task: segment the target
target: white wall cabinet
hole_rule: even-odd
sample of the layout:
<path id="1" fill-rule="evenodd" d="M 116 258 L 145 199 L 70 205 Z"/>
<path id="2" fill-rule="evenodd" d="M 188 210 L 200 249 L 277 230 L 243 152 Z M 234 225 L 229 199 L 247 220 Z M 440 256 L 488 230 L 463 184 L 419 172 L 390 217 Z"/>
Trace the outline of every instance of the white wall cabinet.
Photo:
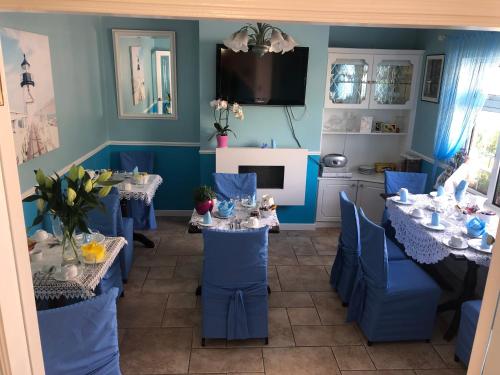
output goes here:
<path id="1" fill-rule="evenodd" d="M 360 180 L 344 179 L 320 179 L 318 189 L 317 215 L 316 220 L 319 222 L 341 222 L 341 216 L 339 194 L 341 191 L 345 191 L 350 199 L 359 207 L 361 207 L 369 219 L 376 223 L 380 223 L 384 211 L 385 203 L 380 194 L 384 192 L 384 184 L 380 182 L 369 182 Z"/>

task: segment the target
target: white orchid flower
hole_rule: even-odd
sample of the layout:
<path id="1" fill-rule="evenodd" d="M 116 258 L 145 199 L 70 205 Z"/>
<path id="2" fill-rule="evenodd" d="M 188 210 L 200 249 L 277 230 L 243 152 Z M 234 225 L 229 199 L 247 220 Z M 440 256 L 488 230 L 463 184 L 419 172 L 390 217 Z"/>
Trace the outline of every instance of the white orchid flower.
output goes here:
<path id="1" fill-rule="evenodd" d="M 284 40 L 284 45 L 282 53 L 283 54 L 287 52 L 292 51 L 298 44 L 290 35 L 286 34 L 285 33 Z"/>
<path id="2" fill-rule="evenodd" d="M 277 53 L 282 52 L 284 48 L 286 43 L 284 38 L 282 34 L 278 30 L 274 29 L 271 34 L 270 42 L 271 44 L 268 52 L 272 52 Z"/>
<path id="3" fill-rule="evenodd" d="M 238 111 L 235 114 L 235 118 L 241 120 L 245 119 L 244 118 L 244 114 L 242 108 L 240 107 Z"/>
<path id="4" fill-rule="evenodd" d="M 218 106 L 219 100 L 214 100 L 210 101 L 210 107 L 214 108 Z"/>
<path id="5" fill-rule="evenodd" d="M 237 103 L 233 103 L 232 107 L 232 111 L 233 113 L 237 113 L 240 110 L 241 106 Z"/>
<path id="6" fill-rule="evenodd" d="M 219 109 L 226 109 L 228 108 L 228 102 L 224 100 L 221 100 L 219 104 L 219 108 L 220 107 Z"/>

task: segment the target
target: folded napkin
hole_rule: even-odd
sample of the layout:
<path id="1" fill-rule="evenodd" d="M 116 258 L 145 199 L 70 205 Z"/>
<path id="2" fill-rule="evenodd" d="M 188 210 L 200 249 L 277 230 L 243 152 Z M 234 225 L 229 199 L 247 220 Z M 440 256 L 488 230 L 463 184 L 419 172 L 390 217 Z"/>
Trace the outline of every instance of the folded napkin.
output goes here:
<path id="1" fill-rule="evenodd" d="M 138 168 L 139 167 L 135 166 L 132 172 L 134 173 L 132 174 L 138 174 L 139 170 L 138 172 Z"/>
<path id="2" fill-rule="evenodd" d="M 478 237 L 483 235 L 484 234 L 486 225 L 484 221 L 475 216 L 466 223 L 467 232 L 470 236 L 474 237 Z"/>
<path id="3" fill-rule="evenodd" d="M 230 216 L 234 208 L 234 203 L 229 201 L 225 201 L 225 200 L 219 202 L 217 208 L 219 213 L 223 216 Z"/>
<path id="4" fill-rule="evenodd" d="M 457 201 L 461 201 L 464 198 L 465 194 L 466 191 L 468 187 L 468 183 L 466 180 L 462 180 L 456 187 L 455 190 L 455 198 Z"/>

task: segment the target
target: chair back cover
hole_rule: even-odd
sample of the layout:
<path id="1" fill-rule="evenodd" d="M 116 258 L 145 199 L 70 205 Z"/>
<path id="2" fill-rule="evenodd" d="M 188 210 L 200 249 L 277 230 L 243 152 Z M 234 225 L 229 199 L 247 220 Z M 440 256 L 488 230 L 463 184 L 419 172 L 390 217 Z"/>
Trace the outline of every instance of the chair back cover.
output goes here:
<path id="1" fill-rule="evenodd" d="M 122 219 L 119 195 L 118 189 L 114 186 L 106 197 L 101 198 L 101 202 L 106 206 L 104 210 L 100 208 L 96 208 L 88 212 L 88 224 L 90 229 L 99 231 L 101 233 L 106 236 L 112 236 L 116 237 L 122 228 Z"/>
<path id="2" fill-rule="evenodd" d="M 135 167 L 138 167 L 139 172 L 146 172 L 152 175 L 154 168 L 154 153 L 150 152 L 142 151 L 129 151 L 127 152 L 120 152 L 120 161 L 122 169 L 128 172 L 132 172 Z"/>
<path id="3" fill-rule="evenodd" d="M 106 293 L 85 301 L 64 307 L 40 311 L 37 313 L 46 375 L 86 375 L 90 374 L 109 375 L 121 375 L 119 364 L 119 354 L 116 311 L 116 299 L 118 292 L 114 287 Z"/>
<path id="4" fill-rule="evenodd" d="M 231 339 L 244 339 L 252 337 L 267 337 L 267 274 L 268 252 L 268 226 L 259 229 L 239 231 L 203 230 L 204 248 L 204 255 L 202 289 L 203 309 L 203 337 L 215 337 Z M 253 304 L 247 302 L 253 297 L 257 297 Z"/>
<path id="5" fill-rule="evenodd" d="M 331 277 L 331 283 L 335 288 L 339 288 L 339 283 L 342 276 L 343 264 L 352 265 L 357 265 L 361 247 L 359 233 L 359 222 L 357 210 L 355 205 L 348 197 L 346 193 L 343 191 L 339 193 L 341 213 L 341 234 L 339 240 L 339 244 L 335 261 L 332 268 Z"/>
<path id="6" fill-rule="evenodd" d="M 239 196 L 242 197 L 246 195 L 252 195 L 256 194 L 257 184 L 257 177 L 256 173 L 242 173 L 238 174 L 222 173 L 213 173 L 215 190 L 218 200 L 228 200 Z"/>
<path id="7" fill-rule="evenodd" d="M 415 194 L 423 194 L 425 191 L 427 179 L 427 173 L 403 172 L 389 171 L 385 171 L 385 194 L 393 194 L 397 193 L 402 188 L 407 188 L 410 193 Z"/>

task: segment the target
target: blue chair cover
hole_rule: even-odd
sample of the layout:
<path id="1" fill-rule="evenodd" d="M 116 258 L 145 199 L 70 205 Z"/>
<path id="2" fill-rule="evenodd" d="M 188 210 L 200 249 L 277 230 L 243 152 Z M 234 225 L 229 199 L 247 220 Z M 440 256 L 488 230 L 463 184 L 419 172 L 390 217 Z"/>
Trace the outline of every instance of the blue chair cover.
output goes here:
<path id="1" fill-rule="evenodd" d="M 238 197 L 242 197 L 256 194 L 257 184 L 257 177 L 256 173 L 242 173 L 238 174 L 220 173 L 213 173 L 214 179 L 215 192 L 218 200 L 229 200 Z"/>
<path id="2" fill-rule="evenodd" d="M 461 307 L 461 318 L 457 338 L 455 352 L 456 356 L 467 366 L 469 362 L 474 339 L 478 322 L 482 300 L 471 300 L 463 303 Z"/>
<path id="3" fill-rule="evenodd" d="M 105 210 L 95 209 L 88 212 L 88 220 L 89 226 L 92 230 L 96 230 L 106 236 L 115 236 L 133 237 L 133 233 L 129 233 L 125 236 L 120 206 L 119 194 L 117 188 L 112 188 L 108 196 L 101 198 L 101 202 L 105 205 Z M 96 293 L 100 294 L 114 287 L 118 288 L 121 294 L 123 287 L 122 279 L 127 277 L 122 272 L 122 264 L 125 272 L 127 269 L 125 262 L 130 261 L 129 271 L 131 266 L 131 262 L 133 255 L 133 239 L 121 250 L 119 255 L 101 281 L 96 289 Z"/>
<path id="4" fill-rule="evenodd" d="M 117 289 L 113 289 L 102 295 L 71 305 L 59 308 L 41 311 L 37 312 L 44 362 L 46 375 L 88 375 L 92 374 L 107 375 L 120 375 L 116 305 Z"/>
<path id="5" fill-rule="evenodd" d="M 341 234 L 339 240 L 338 251 L 332 268 L 330 281 L 332 285 L 337 291 L 343 303 L 349 303 L 357 272 L 361 247 L 359 236 L 359 223 L 357 211 L 355 204 L 349 200 L 346 193 L 343 191 L 339 193 L 341 213 Z"/>
<path id="6" fill-rule="evenodd" d="M 132 199 L 127 201 L 127 209 L 129 214 L 133 217 L 135 229 L 156 229 L 157 227 L 153 202 L 149 206 L 144 203 L 146 202 L 139 200 Z M 140 172 L 146 172 L 150 174 L 154 173 L 154 153 L 150 152 L 136 151 L 131 151 L 127 152 L 120 152 L 119 156 L 120 156 L 121 169 L 130 172 L 132 172 L 136 166 Z"/>
<path id="7" fill-rule="evenodd" d="M 204 244 L 204 258 L 202 282 L 203 338 L 223 338 L 231 340 L 235 339 L 264 338 L 268 337 L 268 303 L 267 280 L 268 245 L 268 227 L 259 229 L 239 231 L 203 230 Z"/>
<path id="8" fill-rule="evenodd" d="M 441 291 L 435 282 L 411 260 L 388 261 L 388 256 L 385 235 L 383 228 L 374 224 L 364 215 L 363 211 L 359 208 L 359 218 L 361 238 L 361 249 L 360 264 L 348 311 L 348 321 L 356 321 L 369 341 L 425 340 L 431 338 L 438 303 Z"/>

